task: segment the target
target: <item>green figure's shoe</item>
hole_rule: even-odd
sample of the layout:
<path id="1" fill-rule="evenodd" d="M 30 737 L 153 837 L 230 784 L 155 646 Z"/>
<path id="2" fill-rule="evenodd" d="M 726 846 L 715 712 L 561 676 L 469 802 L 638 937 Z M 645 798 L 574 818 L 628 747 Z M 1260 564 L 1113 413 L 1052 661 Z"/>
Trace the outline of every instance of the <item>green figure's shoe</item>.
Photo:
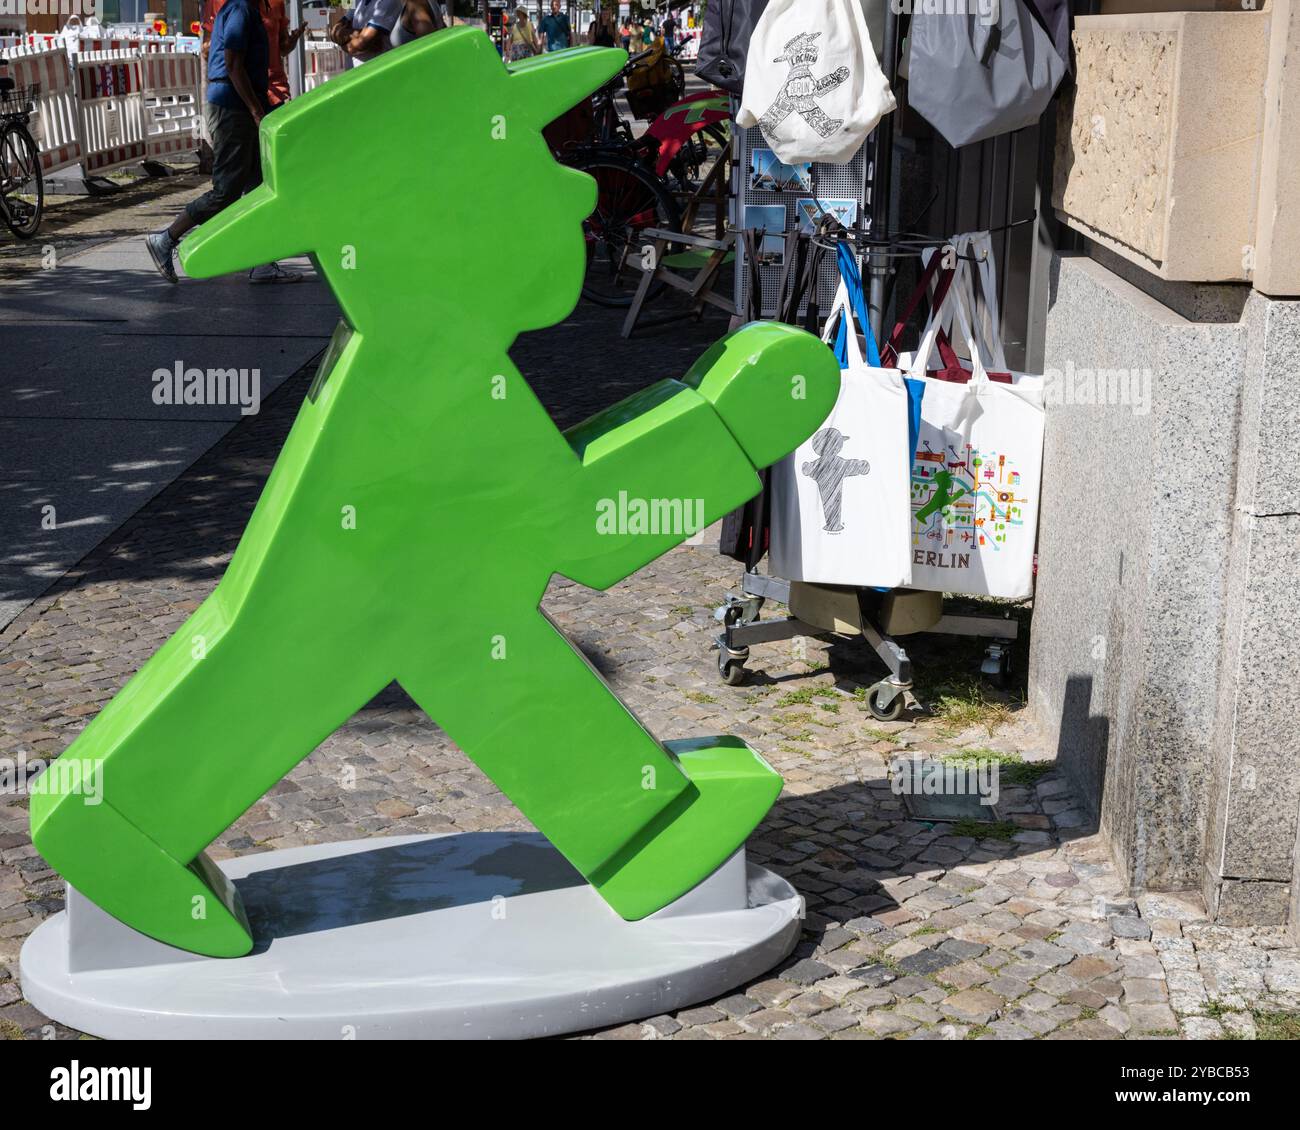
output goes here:
<path id="1" fill-rule="evenodd" d="M 588 878 L 618 914 L 629 921 L 644 918 L 694 888 L 736 851 L 775 802 L 782 788 L 782 779 L 761 757 L 737 737 L 693 739 L 664 743 L 693 784 L 677 805 L 665 810 L 661 817 L 645 829 L 598 873 Z"/>

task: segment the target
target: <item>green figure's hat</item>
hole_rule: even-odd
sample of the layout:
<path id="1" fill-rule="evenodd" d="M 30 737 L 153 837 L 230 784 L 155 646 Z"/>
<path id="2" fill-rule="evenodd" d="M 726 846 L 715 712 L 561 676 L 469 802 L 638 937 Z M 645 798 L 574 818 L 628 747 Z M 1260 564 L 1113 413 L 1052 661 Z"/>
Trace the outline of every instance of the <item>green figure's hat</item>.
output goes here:
<path id="1" fill-rule="evenodd" d="M 483 268 L 487 294 L 508 274 L 515 286 L 531 282 L 546 292 L 571 282 L 567 308 L 555 303 L 561 319 L 576 300 L 582 269 L 581 222 L 595 206 L 594 182 L 555 163 L 540 130 L 616 74 L 628 58 L 620 49 L 581 47 L 505 66 L 488 37 L 476 28 L 453 28 L 422 38 L 353 69 L 270 114 L 262 124 L 260 139 L 264 184 L 200 228 L 181 245 L 181 261 L 190 276 L 211 277 L 297 254 L 312 253 L 355 327 L 378 297 L 389 300 L 384 283 L 416 285 L 454 278 L 463 294 L 473 287 L 476 267 Z M 519 216 L 528 217 L 528 254 L 539 261 L 534 279 L 520 262 Z M 365 287 L 339 268 L 350 248 Z M 502 229 L 511 235 L 508 249 L 493 244 Z"/>

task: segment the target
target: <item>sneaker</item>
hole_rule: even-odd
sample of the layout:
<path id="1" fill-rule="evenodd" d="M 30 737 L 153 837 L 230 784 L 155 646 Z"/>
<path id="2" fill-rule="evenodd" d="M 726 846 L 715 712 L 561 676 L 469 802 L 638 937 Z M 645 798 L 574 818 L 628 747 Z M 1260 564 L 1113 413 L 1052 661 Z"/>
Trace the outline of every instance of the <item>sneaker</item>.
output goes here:
<path id="1" fill-rule="evenodd" d="M 303 277 L 303 272 L 297 270 L 282 268 L 277 261 L 253 268 L 249 275 L 249 282 L 254 283 L 289 283 L 300 282 Z"/>
<path id="2" fill-rule="evenodd" d="M 160 275 L 169 282 L 175 284 L 178 280 L 173 260 L 175 245 L 170 236 L 165 232 L 147 234 L 145 241 L 148 251 Z"/>

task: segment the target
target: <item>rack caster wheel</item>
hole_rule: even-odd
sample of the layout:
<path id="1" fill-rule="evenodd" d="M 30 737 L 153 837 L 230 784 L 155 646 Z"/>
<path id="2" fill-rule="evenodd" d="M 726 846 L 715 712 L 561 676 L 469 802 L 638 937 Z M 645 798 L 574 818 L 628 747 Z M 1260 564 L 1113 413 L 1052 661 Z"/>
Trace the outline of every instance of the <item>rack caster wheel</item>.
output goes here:
<path id="1" fill-rule="evenodd" d="M 895 721 L 900 717 L 905 706 L 905 697 L 901 690 L 890 691 L 878 686 L 872 688 L 867 697 L 867 705 L 872 716 L 881 721 Z"/>
<path id="2" fill-rule="evenodd" d="M 725 684 L 731 686 L 738 686 L 743 684 L 747 677 L 744 660 L 729 659 L 720 651 L 719 658 L 719 671 L 720 677 Z"/>
<path id="3" fill-rule="evenodd" d="M 981 664 L 981 674 L 994 686 L 1002 690 L 1008 685 L 1010 674 L 1010 648 L 1000 641 L 988 644 L 985 650 L 985 657 Z"/>
<path id="4" fill-rule="evenodd" d="M 721 680 L 728 686 L 738 686 L 744 683 L 747 677 L 745 665 L 749 657 L 749 651 L 747 647 L 737 649 L 727 646 L 726 635 L 719 635 L 715 641 L 718 652 L 718 669 Z"/>

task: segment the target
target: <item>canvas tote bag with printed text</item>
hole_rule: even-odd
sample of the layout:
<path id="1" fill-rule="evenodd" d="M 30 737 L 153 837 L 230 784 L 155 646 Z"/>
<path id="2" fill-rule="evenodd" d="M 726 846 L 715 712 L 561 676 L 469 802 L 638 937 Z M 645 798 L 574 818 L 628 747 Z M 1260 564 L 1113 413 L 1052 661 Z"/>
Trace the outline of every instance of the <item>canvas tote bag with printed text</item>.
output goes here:
<path id="1" fill-rule="evenodd" d="M 1043 383 L 1041 376 L 985 369 L 980 345 L 972 331 L 967 305 L 973 284 L 965 260 L 960 260 L 943 301 L 932 310 L 918 350 L 910 360 L 909 377 L 925 381 L 921 424 L 910 477 L 912 588 L 1013 598 L 1031 595 L 1033 583 L 1033 558 L 1041 490 L 1041 466 L 1044 428 Z M 942 326 L 951 319 L 971 355 L 964 365 L 950 349 L 939 349 Z M 939 367 L 929 367 L 936 352 Z"/>
<path id="2" fill-rule="evenodd" d="M 750 40 L 741 106 L 736 120 L 743 128 L 757 125 L 780 161 L 790 164 L 814 161 L 848 164 L 882 116 L 895 108 L 895 99 L 879 65 L 859 0 L 769 0 Z"/>

